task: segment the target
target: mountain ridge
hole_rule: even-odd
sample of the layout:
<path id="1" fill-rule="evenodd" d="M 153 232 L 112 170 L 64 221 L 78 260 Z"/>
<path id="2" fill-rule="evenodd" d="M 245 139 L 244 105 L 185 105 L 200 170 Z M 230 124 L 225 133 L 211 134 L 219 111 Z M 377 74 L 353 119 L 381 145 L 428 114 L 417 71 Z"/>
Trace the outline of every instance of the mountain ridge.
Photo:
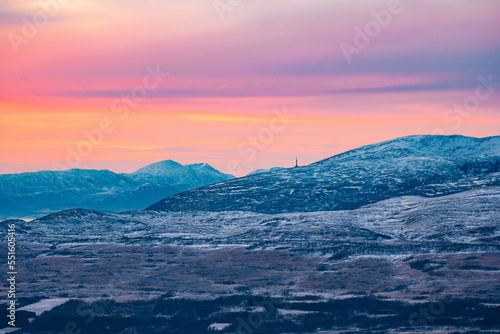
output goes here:
<path id="1" fill-rule="evenodd" d="M 207 164 L 182 165 L 171 160 L 165 160 L 144 167 L 132 173 L 115 173 L 106 169 L 99 170 L 87 169 L 73 169 L 62 171 L 41 171 L 37 172 L 0 175 L 0 217 L 6 218 L 27 217 L 32 217 L 78 207 L 106 211 L 123 211 L 143 208 L 167 196 L 198 187 L 234 178 L 234 176 L 220 172 Z"/>
<path id="2" fill-rule="evenodd" d="M 323 162 L 324 161 L 351 155 L 360 152 L 366 151 L 367 148 L 371 148 L 378 145 L 381 148 L 395 144 L 399 144 L 401 149 L 405 148 L 411 150 L 411 147 L 406 147 L 402 144 L 416 143 L 419 139 L 424 144 L 420 150 L 413 149 L 413 152 L 417 153 L 418 152 L 430 154 L 431 152 L 425 152 L 422 148 L 429 147 L 431 137 L 435 143 L 441 139 L 440 146 L 446 148 L 442 139 L 447 138 L 447 145 L 451 141 L 457 143 L 465 143 L 466 141 L 480 143 L 496 141 L 496 145 L 493 146 L 493 150 L 489 145 L 482 149 L 489 149 L 488 153 L 493 153 L 500 156 L 500 149 L 499 144 L 500 140 L 500 136 L 492 136 L 480 138 L 458 135 L 441 136 L 435 135 L 414 135 L 408 136 L 400 137 L 378 143 L 362 146 L 333 156 L 313 163 L 311 165 Z M 455 144 L 455 152 L 464 147 Z M 472 151 L 476 154 L 477 150 Z M 432 152 L 436 153 L 436 151 Z"/>
<path id="3" fill-rule="evenodd" d="M 352 209 L 393 197 L 405 195 L 438 196 L 476 188 L 500 184 L 500 136 L 480 138 L 461 136 L 416 135 L 399 138 L 354 149 L 305 166 L 281 170 L 271 173 L 256 174 L 214 185 L 199 188 L 171 196 L 150 206 L 146 210 L 167 211 L 247 211 L 264 213 L 308 212 Z"/>

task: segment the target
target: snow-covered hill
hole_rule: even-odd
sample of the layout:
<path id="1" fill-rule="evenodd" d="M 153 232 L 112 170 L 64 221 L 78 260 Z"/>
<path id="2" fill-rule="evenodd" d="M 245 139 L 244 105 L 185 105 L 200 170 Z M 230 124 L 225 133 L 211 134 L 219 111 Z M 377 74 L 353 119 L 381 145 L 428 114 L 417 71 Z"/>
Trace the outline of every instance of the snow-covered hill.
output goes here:
<path id="1" fill-rule="evenodd" d="M 228 180 L 235 177 L 225 174 L 223 174 L 206 163 L 202 163 L 187 165 L 183 165 L 171 160 L 166 160 L 146 166 L 128 175 L 131 179 L 142 182 L 147 182 L 157 184 L 167 184 L 175 187 L 180 190 L 186 190 L 195 188 L 222 181 Z"/>
<path id="2" fill-rule="evenodd" d="M 0 218 L 38 216 L 57 211 L 73 208 L 82 208 L 111 211 L 117 211 L 141 209 L 163 198 L 186 190 L 231 179 L 233 176 L 221 173 L 207 164 L 182 165 L 171 160 L 167 160 L 144 167 L 130 174 L 119 174 L 106 170 L 89 170 L 75 169 L 64 171 L 44 171 L 31 173 L 11 174 L 0 175 Z"/>
<path id="3" fill-rule="evenodd" d="M 33 221 L 5 221 L 0 224 L 16 223 L 18 238 L 23 241 L 25 258 L 19 265 L 25 276 L 21 286 L 26 295 L 42 294 L 50 290 L 56 296 L 95 298 L 105 295 L 128 299 L 149 297 L 171 291 L 183 296 L 191 294 L 199 298 L 204 295 L 236 294 L 242 286 L 257 293 L 274 294 L 286 290 L 292 293 L 335 297 L 374 293 L 385 298 L 404 300 L 429 298 L 435 300 L 448 296 L 498 300 L 499 252 L 500 187 L 488 187 L 435 198 L 408 196 L 393 198 L 353 210 L 322 212 L 271 214 L 245 212 L 158 212 L 145 210 L 113 213 L 76 209 L 55 213 Z"/>
<path id="4" fill-rule="evenodd" d="M 287 168 L 279 167 L 272 167 L 274 168 L 264 169 L 259 169 L 255 170 L 247 175 L 247 176 L 259 174 L 263 173 L 274 172 L 286 169 Z"/>
<path id="5" fill-rule="evenodd" d="M 481 187 L 500 185 L 500 136 L 481 138 L 458 136 L 442 136 L 421 135 L 400 138 L 352 150 L 312 164 L 308 166 L 281 170 L 270 173 L 263 173 L 208 186 L 185 192 L 166 198 L 147 209 L 161 211 L 186 211 L 191 210 L 214 211 L 247 211 L 270 213 L 325 211 L 357 208 L 364 205 L 404 195 L 439 196 Z"/>

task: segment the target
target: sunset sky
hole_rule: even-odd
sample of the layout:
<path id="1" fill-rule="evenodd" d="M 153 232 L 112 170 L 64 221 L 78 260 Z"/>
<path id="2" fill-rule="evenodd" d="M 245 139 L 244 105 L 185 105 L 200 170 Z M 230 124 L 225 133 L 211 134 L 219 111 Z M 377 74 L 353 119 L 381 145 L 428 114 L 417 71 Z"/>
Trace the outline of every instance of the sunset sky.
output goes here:
<path id="1" fill-rule="evenodd" d="M 169 159 L 185 164 L 205 162 L 222 171 L 240 176 L 258 168 L 293 167 L 297 155 L 301 164 L 308 164 L 355 147 L 412 134 L 459 134 L 482 137 L 500 134 L 500 0 L 400 0 L 360 0 L 163 0 L 14 0 L 0 3 L 0 173 L 13 173 L 52 169 L 77 168 L 109 169 L 116 172 L 131 172 L 149 163 Z"/>

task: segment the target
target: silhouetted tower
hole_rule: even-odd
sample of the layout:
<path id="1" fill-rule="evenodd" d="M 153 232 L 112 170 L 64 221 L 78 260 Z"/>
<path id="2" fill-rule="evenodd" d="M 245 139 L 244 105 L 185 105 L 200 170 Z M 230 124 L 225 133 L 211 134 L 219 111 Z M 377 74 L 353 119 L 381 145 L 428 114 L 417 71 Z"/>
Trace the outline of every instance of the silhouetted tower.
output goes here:
<path id="1" fill-rule="evenodd" d="M 298 164 L 298 159 L 296 156 L 296 163 L 295 167 L 299 167 Z"/>

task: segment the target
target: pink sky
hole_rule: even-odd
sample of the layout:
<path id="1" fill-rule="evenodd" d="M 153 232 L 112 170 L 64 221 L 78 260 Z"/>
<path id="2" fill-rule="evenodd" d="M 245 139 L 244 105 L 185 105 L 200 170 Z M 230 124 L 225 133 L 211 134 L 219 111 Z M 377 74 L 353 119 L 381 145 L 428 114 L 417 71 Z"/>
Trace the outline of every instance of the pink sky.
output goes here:
<path id="1" fill-rule="evenodd" d="M 307 164 L 358 146 L 406 135 L 440 133 L 482 137 L 500 134 L 500 87 L 482 82 L 500 82 L 500 2 L 493 0 L 473 1 L 453 0 L 390 1 L 274 0 L 244 0 L 237 7 L 228 7 L 227 1 L 175 0 L 169 1 L 95 0 L 46 0 L 43 8 L 38 1 L 3 1 L 0 5 L 0 122 L 0 174 L 59 168 L 93 168 L 129 172 L 149 163 L 170 158 L 183 164 L 205 162 L 222 171 L 242 175 L 258 168 L 293 165 L 297 155 L 301 164 Z M 362 47 L 355 44 L 357 30 L 373 29 Z M 358 48 L 347 60 L 342 50 L 342 44 Z M 148 76 L 155 68 L 162 74 L 156 80 Z M 383 26 L 375 21 L 374 12 L 386 20 Z M 289 116 L 278 122 L 275 110 Z M 218 13 L 215 5 L 228 10 Z"/>

